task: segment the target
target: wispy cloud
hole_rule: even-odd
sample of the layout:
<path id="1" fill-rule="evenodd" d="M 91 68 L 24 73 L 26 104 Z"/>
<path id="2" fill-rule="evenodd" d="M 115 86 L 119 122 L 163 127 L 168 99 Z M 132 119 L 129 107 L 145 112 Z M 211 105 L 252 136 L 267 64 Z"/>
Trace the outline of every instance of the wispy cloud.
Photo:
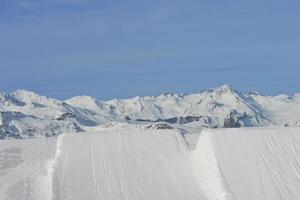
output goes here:
<path id="1" fill-rule="evenodd" d="M 95 0 L 41 0 L 43 1 L 35 0 L 28 0 L 24 1 L 17 1 L 15 2 L 15 6 L 19 7 L 30 8 L 44 7 L 51 6 L 65 6 L 80 5 L 84 5 L 96 2 Z"/>
<path id="2" fill-rule="evenodd" d="M 0 22 L 7 22 L 22 21 L 27 19 L 31 20 L 35 18 L 39 18 L 43 16 L 47 16 L 49 14 L 53 16 L 60 14 L 66 16 L 70 13 L 79 13 L 89 11 L 102 10 L 112 3 L 105 3 L 101 1 L 93 0 L 4 0 L 0 7 Z"/>

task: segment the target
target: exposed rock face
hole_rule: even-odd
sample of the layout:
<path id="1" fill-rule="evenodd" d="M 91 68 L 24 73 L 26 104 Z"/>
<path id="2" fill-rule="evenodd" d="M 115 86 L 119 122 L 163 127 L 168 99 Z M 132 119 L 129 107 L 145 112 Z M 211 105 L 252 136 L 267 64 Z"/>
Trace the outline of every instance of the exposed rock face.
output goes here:
<path id="1" fill-rule="evenodd" d="M 65 132 L 74 132 L 90 130 L 92 126 L 98 127 L 108 123 L 113 123 L 144 127 L 154 124 L 156 128 L 166 128 L 165 125 L 156 125 L 159 124 L 166 124 L 177 128 L 179 124 L 194 123 L 190 126 L 214 128 L 225 127 L 230 128 L 248 126 L 246 127 L 275 125 L 280 126 L 299 126 L 300 122 L 300 94 L 296 94 L 292 96 L 285 95 L 271 96 L 264 96 L 257 93 L 242 94 L 228 84 L 223 86 L 193 94 L 181 94 L 166 93 L 161 95 L 153 96 L 137 97 L 129 99 L 115 99 L 108 101 L 100 101 L 88 96 L 75 97 L 68 100 L 62 101 L 42 96 L 32 92 L 21 90 L 8 94 L 0 92 L 0 139 L 9 137 L 18 138 L 26 138 L 48 136 L 56 135 Z"/>
<path id="2" fill-rule="evenodd" d="M 0 104 L 2 104 L 6 106 L 14 105 L 19 106 L 24 106 L 25 104 L 25 103 L 19 100 L 12 95 L 11 94 L 1 93 L 0 91 Z"/>
<path id="3" fill-rule="evenodd" d="M 146 127 L 148 129 L 173 129 L 173 127 L 172 127 L 167 124 L 152 124 Z"/>
<path id="4" fill-rule="evenodd" d="M 71 121 L 73 120 L 82 125 L 87 126 L 94 126 L 98 125 L 98 123 L 90 119 L 86 118 L 85 118 L 82 116 L 77 115 L 73 113 L 65 113 L 63 114 L 55 120 L 62 121 L 66 121 L 71 120 Z"/>
<path id="5" fill-rule="evenodd" d="M 20 139 L 20 132 L 22 131 L 26 132 L 26 133 L 29 137 L 33 135 L 34 130 L 32 129 L 21 130 L 21 129 L 14 121 L 20 120 L 24 120 L 25 118 L 29 118 L 37 120 L 37 118 L 33 116 L 26 115 L 20 112 L 0 112 L 1 117 L 2 121 L 0 128 L 0 139 L 9 138 L 15 138 Z"/>
<path id="6" fill-rule="evenodd" d="M 237 128 L 245 126 L 245 124 L 242 120 L 246 119 L 247 118 L 247 114 L 245 113 L 241 114 L 234 110 L 232 110 L 226 117 L 224 120 L 224 128 Z"/>
<path id="7" fill-rule="evenodd" d="M 12 138 L 19 139 L 23 139 L 30 138 L 36 136 L 47 137 L 60 134 L 64 132 L 78 132 L 83 130 L 75 123 L 67 121 L 47 120 L 31 115 L 27 115 L 23 113 L 19 112 L 12 112 L 6 111 L 4 112 L 0 112 L 1 119 L 0 130 L 0 139 Z"/>
<path id="8" fill-rule="evenodd" d="M 208 116 L 186 116 L 184 117 L 176 117 L 165 119 L 159 119 L 156 121 L 161 121 L 170 123 L 175 124 L 175 123 L 178 124 L 185 124 L 193 122 L 200 122 L 201 120 L 202 124 L 209 124 L 211 120 L 210 119 Z"/>
<path id="9" fill-rule="evenodd" d="M 201 122 L 203 124 L 208 124 L 212 121 L 211 120 L 208 116 L 187 116 L 183 117 L 176 117 L 164 119 L 151 120 L 145 119 L 136 119 L 136 121 L 143 122 L 166 122 L 172 124 L 185 124 L 193 122 Z"/>

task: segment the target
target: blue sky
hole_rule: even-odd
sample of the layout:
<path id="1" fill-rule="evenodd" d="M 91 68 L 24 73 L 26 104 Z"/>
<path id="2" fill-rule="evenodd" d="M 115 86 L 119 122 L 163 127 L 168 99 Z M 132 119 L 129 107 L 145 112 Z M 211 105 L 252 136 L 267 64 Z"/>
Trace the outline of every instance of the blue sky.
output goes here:
<path id="1" fill-rule="evenodd" d="M 35 91 L 41 94 L 61 99 L 77 95 L 91 95 L 100 99 L 123 98 L 135 96 L 153 95 L 165 92 L 191 93 L 226 83 L 231 84 L 242 91 L 256 90 L 269 95 L 300 92 L 300 0 L 245 0 L 241 1 L 225 0 L 221 1 L 213 0 L 111 0 L 107 1 L 101 0 L 2 0 L 0 8 L 0 90 L 9 92 L 21 88 Z"/>

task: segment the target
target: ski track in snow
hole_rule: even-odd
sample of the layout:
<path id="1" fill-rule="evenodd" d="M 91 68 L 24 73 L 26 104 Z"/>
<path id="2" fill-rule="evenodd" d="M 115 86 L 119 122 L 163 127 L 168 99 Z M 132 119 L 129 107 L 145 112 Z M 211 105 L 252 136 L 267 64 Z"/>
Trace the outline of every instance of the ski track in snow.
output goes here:
<path id="1" fill-rule="evenodd" d="M 63 138 L 65 134 L 62 134 L 58 136 L 56 142 L 56 147 L 55 154 L 54 158 L 49 160 L 47 166 L 47 175 L 46 179 L 48 180 L 44 181 L 49 184 L 44 186 L 44 187 L 49 189 L 48 193 L 45 196 L 44 194 L 44 199 L 47 200 L 52 200 L 54 197 L 53 193 L 55 192 L 54 183 L 55 185 L 54 179 L 55 181 L 55 170 L 56 164 L 61 153 L 62 144 L 63 142 Z"/>
<path id="2" fill-rule="evenodd" d="M 300 199 L 300 163 L 300 150 L 299 146 L 300 142 L 300 128 L 295 128 L 266 129 L 229 129 L 212 133 L 211 136 L 216 154 L 216 158 L 219 162 L 219 167 L 222 171 L 223 179 L 236 199 L 255 200 L 281 199 L 292 200 Z"/>
<path id="3" fill-rule="evenodd" d="M 181 134 L 173 130 L 132 130 L 124 129 L 76 134 L 63 134 L 56 139 L 14 140 L 0 141 L 0 199 L 7 200 L 16 200 L 20 199 L 31 200 L 80 200 L 84 199 L 95 200 L 154 200 L 203 200 L 296 200 L 300 199 L 300 128 L 252 128 L 250 129 L 223 129 L 213 130 L 205 129 L 199 134 L 198 141 L 190 141 L 196 144 L 196 148 L 190 149 Z"/>

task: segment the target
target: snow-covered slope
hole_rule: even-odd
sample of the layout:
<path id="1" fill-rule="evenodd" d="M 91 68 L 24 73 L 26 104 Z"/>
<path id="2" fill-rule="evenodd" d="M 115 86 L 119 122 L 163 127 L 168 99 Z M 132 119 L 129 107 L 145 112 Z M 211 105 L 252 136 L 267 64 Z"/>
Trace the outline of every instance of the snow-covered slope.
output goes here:
<path id="1" fill-rule="evenodd" d="M 56 150 L 57 139 L 54 137 L 50 138 L 41 138 L 25 140 L 4 140 L 0 141 L 0 200 L 51 200 L 52 190 L 52 177 L 54 166 L 54 161 Z"/>
<path id="2" fill-rule="evenodd" d="M 223 85 L 223 86 L 196 94 L 182 95 L 168 93 L 157 96 L 149 97 L 136 97 L 132 99 L 118 100 L 114 100 L 106 102 L 114 107 L 114 113 L 121 115 L 126 115 L 133 119 L 138 120 L 140 119 L 145 120 L 170 119 L 176 117 L 190 117 L 192 121 L 194 117 L 198 117 L 205 125 L 210 126 L 222 127 L 224 124 L 224 120 L 231 117 L 236 119 L 239 118 L 239 126 L 251 126 L 264 125 L 269 124 L 265 114 L 254 101 L 243 95 L 229 85 Z"/>
<path id="3" fill-rule="evenodd" d="M 250 129 L 227 129 L 215 131 L 210 130 L 205 132 L 210 134 L 210 138 L 213 144 L 216 158 L 219 164 L 219 168 L 222 173 L 222 178 L 227 187 L 227 193 L 234 197 L 231 199 L 256 200 L 263 200 L 270 199 L 275 200 L 279 199 L 294 200 L 300 199 L 300 164 L 300 128 L 279 128 L 275 129 L 263 128 L 252 128 Z"/>
<path id="4" fill-rule="evenodd" d="M 11 94 L 0 93 L 0 113 L 1 117 L 0 130 L 0 138 L 26 138 L 56 135 L 66 132 L 77 132 L 82 131 L 81 126 L 95 126 L 112 120 L 107 120 L 105 115 L 97 115 L 94 111 L 84 108 L 68 105 L 67 103 L 57 100 L 41 96 L 32 92 L 21 90 L 19 90 Z"/>
<path id="5" fill-rule="evenodd" d="M 10 94 L 0 93 L 0 138 L 25 138 L 56 135 L 65 132 L 76 132 L 94 129 L 99 126 L 106 127 L 119 126 L 118 123 L 145 127 L 168 128 L 176 126 L 176 124 L 193 124 L 197 126 L 216 128 L 225 127 L 280 126 L 298 126 L 300 123 L 300 95 L 296 94 L 291 96 L 284 95 L 274 96 L 265 96 L 257 93 L 243 94 L 227 84 L 216 88 L 207 90 L 194 94 L 177 94 L 167 93 L 156 96 L 137 97 L 130 99 L 116 99 L 108 101 L 101 101 L 88 96 L 82 96 L 74 97 L 65 101 L 61 101 L 45 97 L 32 92 L 21 90 L 16 91 Z"/>
<path id="6" fill-rule="evenodd" d="M 185 199 L 222 200 L 257 200 L 276 199 L 296 200 L 300 199 L 300 128 L 281 127 L 283 128 L 205 129 L 201 132 L 196 129 L 192 134 L 196 136 L 194 140 L 186 141 L 180 132 L 175 130 L 135 130 L 126 128 L 74 134 L 63 134 L 56 138 L 43 138 L 27 140 L 0 140 L 0 199 L 18 200 L 16 199 L 33 200 L 47 199 L 56 200 L 80 200 L 84 199 L 95 200 L 103 199 L 108 200 L 122 199 L 127 200 L 177 200 Z M 190 143 L 197 145 L 190 149 Z"/>
<path id="7" fill-rule="evenodd" d="M 175 200 L 178 199 L 205 199 L 205 195 L 192 171 L 194 170 L 193 166 L 189 165 L 187 161 L 192 158 L 188 154 L 189 149 L 185 148 L 183 139 L 178 133 L 169 130 L 159 131 L 142 131 L 123 129 L 111 131 L 93 132 L 85 134 L 65 135 L 63 139 L 62 153 L 58 161 L 56 181 L 58 184 L 57 189 L 53 192 L 57 195 L 55 199 L 73 200 L 80 199 L 103 199 L 107 200 L 118 199 L 138 200 L 143 199 L 154 199 L 158 200 L 169 199 Z M 81 148 L 72 148 L 80 144 Z M 64 162 L 67 158 L 68 162 Z"/>
<path id="8" fill-rule="evenodd" d="M 268 112 L 268 118 L 272 123 L 277 125 L 277 124 L 281 125 L 283 124 L 287 126 L 300 125 L 300 94 L 295 94 L 290 96 L 286 95 L 279 95 L 274 97 L 270 96 L 266 96 L 254 94 L 250 95 L 250 97 L 264 110 L 267 114 Z"/>

